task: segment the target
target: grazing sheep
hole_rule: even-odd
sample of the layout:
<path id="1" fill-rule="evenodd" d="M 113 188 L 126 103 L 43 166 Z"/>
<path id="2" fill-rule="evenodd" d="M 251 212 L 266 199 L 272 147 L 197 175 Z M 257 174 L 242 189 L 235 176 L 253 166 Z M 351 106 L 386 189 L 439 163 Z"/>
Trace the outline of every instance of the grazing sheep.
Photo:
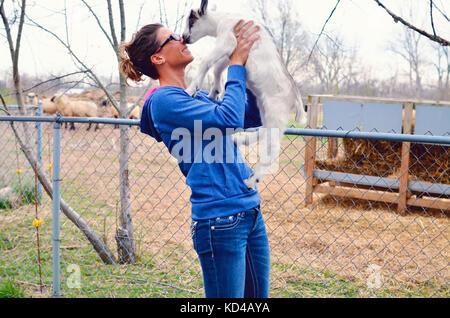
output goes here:
<path id="1" fill-rule="evenodd" d="M 94 102 L 97 106 L 100 106 L 106 95 L 105 94 L 103 90 L 102 90 L 96 89 L 98 90 L 86 90 L 83 92 L 79 94 L 71 94 L 67 96 L 72 100 L 81 100 Z"/>
<path id="2" fill-rule="evenodd" d="M 117 119 L 120 118 L 119 114 L 116 108 L 112 105 L 110 101 L 106 99 L 106 100 L 103 101 L 102 106 L 107 108 L 109 112 L 113 117 Z M 135 107 L 130 113 L 128 117 L 130 119 L 140 119 L 141 115 L 141 107 L 137 104 Z M 134 102 L 132 103 L 128 103 L 127 105 L 129 108 L 133 106 Z M 119 125 L 115 125 L 115 129 L 119 128 Z"/>
<path id="3" fill-rule="evenodd" d="M 43 113 L 46 114 L 52 115 L 56 113 L 57 111 L 57 105 L 50 99 L 52 98 L 45 98 L 40 101 L 42 101 L 42 105 Z"/>
<path id="4" fill-rule="evenodd" d="M 56 96 L 52 98 L 52 101 L 56 103 L 57 106 L 57 110 L 61 115 L 69 117 L 97 117 L 98 110 L 96 104 L 92 102 L 87 101 L 75 100 L 70 100 L 67 96 L 61 95 L 63 96 Z M 75 126 L 73 122 L 71 125 L 70 130 L 75 130 Z M 95 130 L 99 130 L 99 125 L 97 122 Z M 91 122 L 87 129 L 89 131 L 91 127 Z"/>
<path id="5" fill-rule="evenodd" d="M 28 93 L 26 97 L 26 104 L 31 105 L 37 105 L 38 103 L 38 99 L 36 94 L 32 92 L 30 93 Z"/>

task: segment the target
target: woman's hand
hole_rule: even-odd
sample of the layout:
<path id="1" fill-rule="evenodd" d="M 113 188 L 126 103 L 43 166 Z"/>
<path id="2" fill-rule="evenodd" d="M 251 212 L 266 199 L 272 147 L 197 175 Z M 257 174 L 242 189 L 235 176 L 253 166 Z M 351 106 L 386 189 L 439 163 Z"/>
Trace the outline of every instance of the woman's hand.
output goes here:
<path id="1" fill-rule="evenodd" d="M 240 20 L 236 26 L 234 30 L 237 40 L 237 45 L 235 50 L 230 57 L 230 65 L 240 65 L 245 66 L 251 49 L 254 44 L 259 38 L 259 36 L 254 34 L 260 30 L 259 26 L 254 26 L 254 22 L 250 21 L 244 24 L 244 20 Z"/>

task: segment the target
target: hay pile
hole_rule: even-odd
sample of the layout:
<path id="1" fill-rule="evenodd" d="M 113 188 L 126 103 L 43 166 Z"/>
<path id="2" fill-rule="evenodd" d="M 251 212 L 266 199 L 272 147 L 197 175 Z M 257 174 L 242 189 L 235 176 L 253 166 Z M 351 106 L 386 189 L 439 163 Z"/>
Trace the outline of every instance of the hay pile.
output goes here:
<path id="1" fill-rule="evenodd" d="M 317 160 L 315 163 L 317 169 L 382 177 L 398 177 L 401 164 L 401 153 L 402 143 L 398 142 L 371 140 L 351 139 L 343 139 L 343 148 L 340 149 L 338 157 L 327 160 Z M 410 180 L 419 181 L 423 181 L 433 183 L 450 184 L 450 180 L 449 157 L 450 147 L 438 145 L 415 144 L 411 144 L 409 173 L 410 171 Z"/>

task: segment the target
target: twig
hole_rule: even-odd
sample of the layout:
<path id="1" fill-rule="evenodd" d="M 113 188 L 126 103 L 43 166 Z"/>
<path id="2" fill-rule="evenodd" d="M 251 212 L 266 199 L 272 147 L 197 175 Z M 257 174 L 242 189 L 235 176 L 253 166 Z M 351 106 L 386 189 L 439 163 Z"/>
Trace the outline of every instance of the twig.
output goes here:
<path id="1" fill-rule="evenodd" d="M 39 271 L 40 285 L 40 289 L 41 295 L 43 292 L 43 288 L 42 273 L 41 262 L 40 247 L 40 243 L 39 226 L 36 226 L 36 239 L 37 243 L 38 261 Z M 35 164 L 35 192 L 35 219 L 38 220 L 38 193 L 37 189 L 38 187 L 37 166 L 37 161 Z"/>
<path id="2" fill-rule="evenodd" d="M 381 7 L 393 18 L 395 23 L 399 22 L 411 29 L 428 38 L 431 40 L 440 44 L 443 46 L 450 46 L 450 42 L 447 40 L 440 37 L 439 36 L 430 34 L 418 28 L 406 21 L 402 18 L 401 17 L 396 15 L 388 9 L 378 0 L 373 0 Z"/>
<path id="3" fill-rule="evenodd" d="M 307 60 L 306 64 L 308 64 L 311 58 L 315 48 L 317 45 L 320 38 L 324 31 L 327 24 L 333 15 L 337 8 L 341 0 L 338 0 L 335 6 L 331 12 L 329 16 L 322 27 L 322 28 L 312 48 Z"/>
<path id="4" fill-rule="evenodd" d="M 449 22 L 450 22 L 450 20 L 448 16 L 434 3 L 433 4 L 434 8 L 438 10 L 445 19 Z"/>
<path id="5" fill-rule="evenodd" d="M 436 36 L 436 32 L 434 24 L 433 15 L 433 0 L 430 0 L 430 16 L 431 24 L 434 36 Z"/>
<path id="6" fill-rule="evenodd" d="M 78 74 L 84 74 L 88 72 L 84 70 L 80 71 L 79 71 L 71 73 L 56 77 L 50 79 L 39 83 L 27 89 L 24 89 L 23 92 L 27 92 L 32 90 L 35 89 L 35 88 L 53 81 L 56 81 L 64 78 L 67 77 Z"/>
<path id="7" fill-rule="evenodd" d="M 0 108 L 0 110 L 1 110 L 7 114 L 8 116 L 12 116 L 11 115 L 9 111 L 8 107 L 1 93 L 0 95 L 0 99 L 4 108 Z"/>

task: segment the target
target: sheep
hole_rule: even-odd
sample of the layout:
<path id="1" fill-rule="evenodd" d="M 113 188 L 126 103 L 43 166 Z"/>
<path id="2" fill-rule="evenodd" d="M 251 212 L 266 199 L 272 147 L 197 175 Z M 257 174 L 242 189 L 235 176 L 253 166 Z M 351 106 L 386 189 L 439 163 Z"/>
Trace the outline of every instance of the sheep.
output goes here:
<path id="1" fill-rule="evenodd" d="M 117 119 L 120 118 L 119 114 L 117 110 L 111 103 L 108 99 L 105 99 L 102 103 L 102 107 L 106 107 L 106 108 L 113 117 Z M 140 119 L 141 115 L 141 109 L 140 105 L 136 105 L 133 109 L 128 116 L 129 119 Z M 134 102 L 126 104 L 128 108 L 131 108 L 134 104 Z M 119 128 L 119 126 L 115 124 L 115 129 Z"/>
<path id="2" fill-rule="evenodd" d="M 52 98 L 43 98 L 45 99 L 41 99 L 42 105 L 42 109 L 44 114 L 48 114 L 52 115 L 56 113 L 57 111 L 57 107 L 55 103 L 50 99 Z"/>
<path id="3" fill-rule="evenodd" d="M 96 104 L 92 102 L 87 101 L 75 100 L 71 100 L 66 96 L 63 95 L 59 96 L 55 96 L 50 100 L 54 102 L 57 106 L 57 110 L 61 115 L 71 117 L 97 117 L 98 110 Z M 74 123 L 71 123 L 70 130 L 75 130 Z M 99 125 L 97 122 L 95 130 L 99 130 Z M 87 129 L 89 131 L 91 127 L 91 122 Z"/>
<path id="4" fill-rule="evenodd" d="M 30 93 L 28 93 L 26 97 L 26 104 L 31 105 L 37 105 L 38 103 L 38 99 L 36 94 L 32 92 Z"/>

